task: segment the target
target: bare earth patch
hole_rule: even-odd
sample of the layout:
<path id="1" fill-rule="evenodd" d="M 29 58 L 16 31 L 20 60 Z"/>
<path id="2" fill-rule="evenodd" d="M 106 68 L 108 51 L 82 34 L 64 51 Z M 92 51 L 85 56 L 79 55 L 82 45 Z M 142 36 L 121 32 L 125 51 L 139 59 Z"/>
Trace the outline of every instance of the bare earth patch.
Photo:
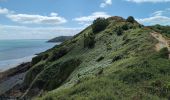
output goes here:
<path id="1" fill-rule="evenodd" d="M 156 47 L 156 50 L 159 51 L 161 49 L 166 47 L 166 49 L 167 47 L 170 52 L 170 39 L 163 37 L 162 34 L 156 32 L 152 32 L 150 33 L 156 40 L 157 38 L 158 42 L 155 47 Z M 169 53 L 169 57 L 170 59 L 170 55 Z"/>

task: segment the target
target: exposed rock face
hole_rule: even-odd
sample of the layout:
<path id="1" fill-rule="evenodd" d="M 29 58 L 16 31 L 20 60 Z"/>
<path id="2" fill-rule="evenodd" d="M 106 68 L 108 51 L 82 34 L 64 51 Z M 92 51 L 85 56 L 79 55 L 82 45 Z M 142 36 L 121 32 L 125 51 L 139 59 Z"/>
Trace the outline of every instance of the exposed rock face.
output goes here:
<path id="1" fill-rule="evenodd" d="M 29 63 L 24 63 L 16 67 L 0 73 L 0 95 L 16 96 L 21 96 L 21 92 L 22 93 L 19 89 L 21 86 L 22 88 L 22 84 L 24 80 L 26 74 L 26 70 L 27 72 L 31 67 L 31 63 L 27 62 Z M 15 89 L 16 91 L 14 94 Z"/>

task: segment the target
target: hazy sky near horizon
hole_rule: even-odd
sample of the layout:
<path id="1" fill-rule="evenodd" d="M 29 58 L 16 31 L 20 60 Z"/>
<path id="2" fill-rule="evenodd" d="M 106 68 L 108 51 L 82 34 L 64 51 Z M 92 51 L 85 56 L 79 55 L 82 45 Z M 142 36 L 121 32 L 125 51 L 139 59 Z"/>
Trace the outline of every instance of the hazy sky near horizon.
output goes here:
<path id="1" fill-rule="evenodd" d="M 0 39 L 49 39 L 57 36 L 64 35 L 73 35 L 79 32 L 84 28 L 89 25 L 92 21 L 98 17 L 104 17 L 106 18 L 110 16 L 121 16 L 125 18 L 129 16 L 133 16 L 141 23 L 145 25 L 153 25 L 155 24 L 170 25 L 170 0 L 0 0 Z"/>

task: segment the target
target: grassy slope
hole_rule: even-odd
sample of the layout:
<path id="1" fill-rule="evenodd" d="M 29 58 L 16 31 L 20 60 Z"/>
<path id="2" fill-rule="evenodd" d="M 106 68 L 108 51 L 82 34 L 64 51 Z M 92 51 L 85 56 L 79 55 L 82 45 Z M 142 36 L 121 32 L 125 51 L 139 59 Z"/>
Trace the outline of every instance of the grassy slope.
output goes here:
<path id="1" fill-rule="evenodd" d="M 41 61 L 34 65 L 28 73 L 25 82 L 25 86 L 30 88 L 27 94 L 31 95 L 35 95 L 35 88 L 39 88 L 38 92 L 42 91 L 47 94 L 42 97 L 36 99 L 53 100 L 66 100 L 71 99 L 75 100 L 104 99 L 110 100 L 117 99 L 154 99 L 152 100 L 169 98 L 169 83 L 170 63 L 165 54 L 165 50 L 158 52 L 154 51 L 154 47 L 157 42 L 153 37 L 149 34 L 151 30 L 144 28 L 139 28 L 137 23 L 135 24 L 130 23 L 123 21 L 116 22 L 112 20 L 110 25 L 103 31 L 95 35 L 95 47 L 91 49 L 84 48 L 84 35 L 92 31 L 90 27 L 85 30 L 76 36 L 71 40 L 64 43 L 58 47 L 52 49 L 42 54 L 41 58 L 48 53 L 49 56 L 44 60 L 41 59 Z M 116 27 L 126 25 L 124 24 L 128 24 L 128 26 L 132 26 L 132 29 L 127 30 L 122 33 L 124 34 L 118 37 L 115 31 Z M 55 53 L 55 56 L 62 48 L 67 48 L 67 53 L 62 53 L 65 55 L 60 58 L 52 59 Z M 97 61 L 97 59 L 103 57 L 105 58 L 101 61 Z M 44 91 L 51 91 L 49 90 L 54 90 L 47 93 Z"/>

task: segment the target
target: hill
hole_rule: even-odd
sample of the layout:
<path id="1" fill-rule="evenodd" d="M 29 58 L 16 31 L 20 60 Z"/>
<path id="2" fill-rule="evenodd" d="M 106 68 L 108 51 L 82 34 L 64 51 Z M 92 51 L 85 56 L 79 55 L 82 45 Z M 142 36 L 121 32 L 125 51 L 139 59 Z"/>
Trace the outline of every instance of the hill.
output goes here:
<path id="1" fill-rule="evenodd" d="M 7 92 L 9 94 L 15 91 L 22 97 L 28 97 L 33 98 L 37 100 L 115 100 L 162 100 L 168 100 L 170 97 L 170 67 L 169 52 L 167 46 L 163 47 L 158 50 L 157 51 L 156 46 L 160 41 L 154 36 L 155 32 L 152 28 L 144 26 L 135 21 L 133 17 L 129 17 L 126 19 L 119 17 L 115 16 L 107 19 L 101 18 L 96 19 L 93 24 L 88 27 L 81 32 L 70 39 L 62 43 L 62 44 L 42 53 L 36 57 L 32 59 L 31 68 L 27 72 L 22 86 L 13 89 Z"/>
<path id="2" fill-rule="evenodd" d="M 63 42 L 72 38 L 72 36 L 60 36 L 49 40 L 48 42 Z"/>

